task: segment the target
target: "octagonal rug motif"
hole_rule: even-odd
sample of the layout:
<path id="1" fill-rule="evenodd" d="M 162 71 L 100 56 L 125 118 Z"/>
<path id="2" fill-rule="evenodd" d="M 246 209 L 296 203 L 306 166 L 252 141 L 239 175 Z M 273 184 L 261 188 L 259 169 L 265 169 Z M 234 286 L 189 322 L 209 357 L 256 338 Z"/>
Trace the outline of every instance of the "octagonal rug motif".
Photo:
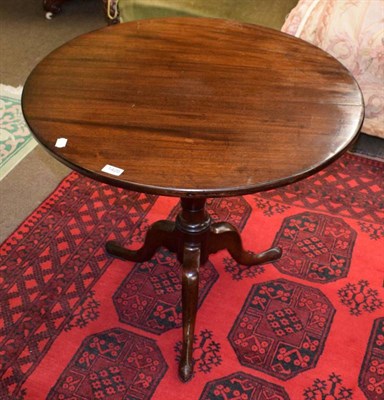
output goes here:
<path id="1" fill-rule="evenodd" d="M 287 380 L 307 370 L 315 367 L 322 352 L 331 324 L 335 310 L 333 306 L 320 290 L 283 279 L 279 279 L 253 285 L 244 305 L 233 326 L 229 335 L 229 340 L 241 364 L 252 369 L 258 370 L 283 380 Z"/>
<path id="2" fill-rule="evenodd" d="M 135 399 L 146 400 L 151 398 L 154 391 L 164 375 L 168 367 L 159 348 L 154 340 L 119 328 L 116 328 L 101 332 L 87 337 L 60 377 L 58 381 L 48 395 L 48 400 L 59 399 L 69 399 L 73 400 L 82 399 Z"/>
<path id="3" fill-rule="evenodd" d="M 309 212 L 305 212 L 285 218 L 280 229 L 275 238 L 273 245 L 281 247 L 283 251 L 282 257 L 274 263 L 278 270 L 286 274 L 310 281 L 321 283 L 325 283 L 338 280 L 347 276 L 350 266 L 354 244 L 356 239 L 356 233 L 343 219 L 318 213 Z"/>
<path id="4" fill-rule="evenodd" d="M 227 400 L 231 399 L 248 400 L 270 399 L 277 400 L 290 400 L 284 388 L 248 374 L 241 372 L 236 372 L 232 374 L 212 381 L 207 383 L 199 400 Z"/>
<path id="5" fill-rule="evenodd" d="M 384 398 L 384 317 L 375 320 L 372 329 L 365 355 L 359 378 L 359 386 L 366 396 L 367 400 L 379 400 Z"/>

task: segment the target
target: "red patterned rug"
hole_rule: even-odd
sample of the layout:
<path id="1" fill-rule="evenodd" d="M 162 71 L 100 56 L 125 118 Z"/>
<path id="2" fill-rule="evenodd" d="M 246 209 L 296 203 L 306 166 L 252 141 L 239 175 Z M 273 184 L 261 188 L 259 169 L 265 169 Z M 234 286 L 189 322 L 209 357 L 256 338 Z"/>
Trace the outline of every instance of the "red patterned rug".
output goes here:
<path id="1" fill-rule="evenodd" d="M 248 268 L 239 265 L 224 251 L 214 254 L 201 269 L 199 308 L 194 352 L 195 377 L 185 385 L 177 379 L 177 365 L 181 344 L 181 292 L 180 267 L 173 254 L 161 249 L 149 262 L 135 264 L 115 259 L 106 254 L 104 245 L 107 240 L 115 239 L 133 248 L 141 245 L 148 226 L 156 220 L 175 216 L 177 199 L 124 191 L 71 173 L 56 190 L 2 245 L 0 265 L 0 399 L 25 400 L 53 399 L 62 400 L 98 399 L 129 400 L 160 399 L 317 400 L 384 399 L 384 272 L 383 257 L 384 237 L 384 163 L 348 154 L 323 171 L 305 180 L 277 190 L 241 197 L 210 200 L 208 206 L 213 219 L 229 221 L 241 229 L 245 247 L 255 251 L 264 250 L 273 244 L 283 247 L 283 257 L 275 263 Z"/>

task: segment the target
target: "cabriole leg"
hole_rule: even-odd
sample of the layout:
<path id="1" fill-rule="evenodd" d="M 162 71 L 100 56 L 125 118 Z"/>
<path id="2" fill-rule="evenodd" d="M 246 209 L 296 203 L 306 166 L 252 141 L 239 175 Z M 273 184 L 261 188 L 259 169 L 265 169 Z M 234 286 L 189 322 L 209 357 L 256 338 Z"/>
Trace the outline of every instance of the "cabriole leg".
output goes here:
<path id="1" fill-rule="evenodd" d="M 192 378 L 193 370 L 193 349 L 194 333 L 197 310 L 198 298 L 199 273 L 200 259 L 200 247 L 191 247 L 185 244 L 184 252 L 184 256 L 182 268 L 182 302 L 183 324 L 183 341 L 181 358 L 179 366 L 179 376 L 184 383 Z"/>
<path id="2" fill-rule="evenodd" d="M 160 246 L 163 246 L 174 252 L 177 252 L 177 233 L 175 229 L 175 223 L 167 220 L 156 221 L 148 230 L 143 246 L 137 250 L 126 249 L 114 241 L 108 241 L 106 244 L 106 248 L 109 254 L 129 261 L 142 262 L 149 260 Z"/>
<path id="3" fill-rule="evenodd" d="M 208 240 L 208 253 L 210 254 L 226 248 L 235 261 L 242 265 L 250 266 L 264 263 L 274 261 L 280 258 L 282 253 L 281 249 L 278 247 L 274 247 L 260 253 L 256 254 L 252 252 L 244 250 L 241 237 L 237 229 L 229 223 L 223 222 L 219 223 L 211 224 Z"/>

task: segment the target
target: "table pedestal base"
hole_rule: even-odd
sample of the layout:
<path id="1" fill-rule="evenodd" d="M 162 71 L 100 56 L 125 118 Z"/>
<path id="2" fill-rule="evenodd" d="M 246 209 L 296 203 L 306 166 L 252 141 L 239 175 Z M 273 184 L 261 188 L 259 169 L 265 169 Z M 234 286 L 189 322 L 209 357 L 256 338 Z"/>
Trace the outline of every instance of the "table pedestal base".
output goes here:
<path id="1" fill-rule="evenodd" d="M 206 198 L 181 198 L 182 209 L 178 215 L 175 222 L 164 220 L 156 222 L 149 228 L 143 246 L 135 251 L 124 248 L 112 241 L 107 242 L 106 247 L 110 254 L 130 261 L 141 262 L 149 260 L 160 246 L 164 247 L 177 254 L 177 258 L 182 265 L 182 302 L 183 324 L 183 344 L 179 370 L 180 379 L 185 382 L 191 379 L 193 371 L 193 359 L 192 354 L 195 322 L 196 318 L 198 298 L 199 272 L 200 265 L 206 262 L 209 255 L 223 249 L 227 249 L 234 260 L 240 264 L 249 266 L 274 261 L 281 257 L 281 249 L 277 247 L 272 248 L 261 253 L 257 254 L 244 250 L 240 235 L 236 228 L 227 222 L 213 223 L 205 208 Z"/>

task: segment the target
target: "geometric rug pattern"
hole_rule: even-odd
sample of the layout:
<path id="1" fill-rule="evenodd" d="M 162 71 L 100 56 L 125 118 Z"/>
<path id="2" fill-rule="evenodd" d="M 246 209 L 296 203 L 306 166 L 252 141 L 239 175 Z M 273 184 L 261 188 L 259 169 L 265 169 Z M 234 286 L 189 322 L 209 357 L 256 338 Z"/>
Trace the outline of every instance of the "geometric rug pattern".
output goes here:
<path id="1" fill-rule="evenodd" d="M 52 399 L 70 398 L 75 399 L 89 399 L 118 398 L 135 399 L 150 398 L 167 369 L 167 366 L 161 353 L 154 340 L 116 328 L 87 337 L 67 368 L 59 381 L 51 391 L 47 398 Z"/>
<path id="2" fill-rule="evenodd" d="M 367 351 L 365 355 L 364 360 L 359 379 L 359 385 L 368 399 L 378 400 L 384 398 L 384 317 L 375 320 L 372 329 L 370 338 L 368 344 Z"/>
<path id="3" fill-rule="evenodd" d="M 237 372 L 225 377 L 208 383 L 205 388 L 200 400 L 205 400 L 218 398 L 229 399 L 243 398 L 244 399 L 268 399 L 285 400 L 289 398 L 283 388 L 269 383 L 250 375 L 241 372 Z"/>
<path id="4" fill-rule="evenodd" d="M 248 367 L 277 377 L 281 380 L 290 379 L 308 369 L 315 367 L 324 347 L 335 311 L 334 307 L 321 291 L 310 286 L 302 285 L 283 279 L 279 279 L 254 285 L 229 335 L 229 340 L 241 364 Z"/>
<path id="5" fill-rule="evenodd" d="M 102 244 L 109 238 L 128 241 L 131 232 L 138 228 L 155 201 L 155 197 L 136 193 L 124 193 L 119 189 L 100 184 L 72 173 L 60 186 L 58 190 L 33 214 L 24 223 L 3 245 L 1 250 L 0 283 L 3 294 L 0 311 L 0 341 L 3 355 L 2 364 L 3 375 L 0 384 L 3 391 L 8 387 L 12 393 L 17 392 L 27 376 L 31 374 L 59 334 L 66 326 L 72 318 L 72 314 L 86 298 L 87 294 L 107 269 L 113 260 L 107 256 Z"/>
<path id="6" fill-rule="evenodd" d="M 326 283 L 346 277 L 349 269 L 352 257 L 354 244 L 356 239 L 356 233 L 343 219 L 318 213 L 307 212 L 290 216 L 284 219 L 283 223 L 274 241 L 274 246 L 278 246 L 282 248 L 284 254 L 274 264 L 281 272 L 310 281 L 321 283 Z"/>
<path id="7" fill-rule="evenodd" d="M 71 173 L 46 200 L 15 231 L 0 247 L 0 399 L 32 400 L 39 399 L 156 399 L 279 399 L 304 400 L 329 399 L 338 400 L 383 399 L 384 387 L 384 270 L 383 259 L 384 233 L 384 163 L 346 154 L 322 171 L 300 182 L 267 192 L 232 198 L 209 199 L 207 206 L 212 219 L 231 222 L 241 230 L 244 248 L 257 252 L 277 244 L 283 248 L 282 260 L 250 268 L 238 265 L 225 250 L 213 254 L 201 268 L 199 304 L 193 347 L 194 373 L 192 382 L 183 385 L 176 377 L 181 348 L 181 290 L 180 266 L 173 254 L 161 248 L 146 263 L 132 263 L 109 256 L 105 249 L 105 241 L 116 240 L 128 247 L 137 248 L 142 245 L 147 228 L 156 220 L 174 218 L 179 208 L 177 198 L 148 195 L 120 189 Z"/>
<path id="8" fill-rule="evenodd" d="M 21 109 L 21 99 L 22 87 L 16 88 L 0 84 L 0 180 L 4 178 L 38 143 L 33 138 L 23 116 Z"/>

